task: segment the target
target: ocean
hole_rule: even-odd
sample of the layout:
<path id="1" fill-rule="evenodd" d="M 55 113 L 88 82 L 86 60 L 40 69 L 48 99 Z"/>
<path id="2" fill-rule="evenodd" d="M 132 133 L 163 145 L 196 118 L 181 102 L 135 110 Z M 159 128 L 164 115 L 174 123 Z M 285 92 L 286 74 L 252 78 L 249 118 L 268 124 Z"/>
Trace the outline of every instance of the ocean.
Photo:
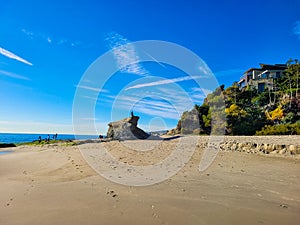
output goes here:
<path id="1" fill-rule="evenodd" d="M 48 136 L 48 134 L 36 134 L 16 133 L 0 133 L 0 143 L 14 143 L 31 142 L 37 140 L 38 140 L 39 136 L 41 136 L 42 140 L 47 138 Z M 76 137 L 72 134 L 58 134 L 57 136 L 57 140 L 74 140 L 76 139 L 81 140 L 94 139 L 99 137 L 96 135 L 76 135 Z M 50 140 L 52 140 L 54 134 L 49 134 L 50 136 Z"/>

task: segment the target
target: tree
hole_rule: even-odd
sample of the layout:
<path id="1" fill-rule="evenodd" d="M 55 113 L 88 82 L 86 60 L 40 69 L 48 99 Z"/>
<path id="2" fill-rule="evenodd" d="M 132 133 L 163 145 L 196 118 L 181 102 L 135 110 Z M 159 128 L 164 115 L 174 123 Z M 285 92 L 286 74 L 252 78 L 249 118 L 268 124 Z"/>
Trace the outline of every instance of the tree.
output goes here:
<path id="1" fill-rule="evenodd" d="M 272 121 L 274 123 L 279 123 L 282 119 L 283 121 L 284 115 L 284 110 L 283 110 L 281 105 L 274 110 L 269 113 L 270 112 L 266 111 L 266 115 L 268 119 Z"/>

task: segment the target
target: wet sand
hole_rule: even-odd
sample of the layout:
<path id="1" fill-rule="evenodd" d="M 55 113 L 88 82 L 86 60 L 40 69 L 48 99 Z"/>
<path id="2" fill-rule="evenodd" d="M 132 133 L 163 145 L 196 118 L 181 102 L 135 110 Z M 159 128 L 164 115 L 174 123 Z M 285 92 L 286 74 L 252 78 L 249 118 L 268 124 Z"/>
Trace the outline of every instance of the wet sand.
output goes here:
<path id="1" fill-rule="evenodd" d="M 300 224 L 300 162 L 298 156 L 277 156 L 254 154 L 249 154 L 242 152 L 221 151 L 208 169 L 203 172 L 198 172 L 198 166 L 203 152 L 203 148 L 197 147 L 191 159 L 176 175 L 162 182 L 153 185 L 141 187 L 120 185 L 104 178 L 97 173 L 87 164 L 79 149 L 91 149 L 103 146 L 122 162 L 139 165 L 156 163 L 168 156 L 179 140 L 176 139 L 162 142 L 154 141 L 128 141 L 122 142 L 114 141 L 106 143 L 88 143 L 77 146 L 66 146 L 52 145 L 35 147 L 31 146 L 22 146 L 15 148 L 13 153 L 0 155 L 0 225 L 46 225 L 51 224 L 78 225 L 87 224 L 91 225 L 122 224 L 138 225 L 143 224 L 187 224 L 191 225 L 212 224 Z M 294 143 L 298 141 L 299 137 L 260 137 L 256 140 L 263 142 L 285 142 Z M 240 141 L 248 141 L 256 137 L 228 137 L 228 140 L 236 139 Z M 127 149 L 138 147 L 142 151 L 137 154 Z M 200 142 L 208 141 L 206 137 L 200 137 Z"/>

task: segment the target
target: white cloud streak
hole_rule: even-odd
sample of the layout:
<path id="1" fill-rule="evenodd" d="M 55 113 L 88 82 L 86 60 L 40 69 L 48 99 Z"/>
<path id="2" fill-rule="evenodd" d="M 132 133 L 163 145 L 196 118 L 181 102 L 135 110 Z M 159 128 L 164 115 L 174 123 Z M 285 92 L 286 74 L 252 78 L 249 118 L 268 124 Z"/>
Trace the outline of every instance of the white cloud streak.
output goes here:
<path id="1" fill-rule="evenodd" d="M 119 68 L 121 72 L 125 73 L 134 74 L 142 76 L 146 76 L 150 73 L 142 66 L 138 63 L 140 60 L 135 48 L 134 45 L 130 44 L 130 41 L 116 32 L 112 32 L 107 35 L 106 41 L 108 42 L 109 47 L 112 51 L 116 60 L 118 68 Z"/>
<path id="2" fill-rule="evenodd" d="M 9 51 L 5 49 L 0 47 L 0 54 L 1 54 L 9 58 L 14 59 L 18 61 L 32 66 L 33 64 L 30 62 L 24 59 Z"/>
<path id="3" fill-rule="evenodd" d="M 200 78 L 203 78 L 200 76 L 184 76 L 186 77 L 182 77 L 176 78 L 163 80 L 151 82 L 142 84 L 138 84 L 127 88 L 125 90 L 141 88 L 146 87 L 148 87 L 162 85 L 174 83 L 185 81 L 192 80 Z"/>
<path id="4" fill-rule="evenodd" d="M 0 70 L 0 75 L 2 75 L 13 78 L 17 79 L 26 80 L 30 80 L 29 78 L 24 76 L 13 73 L 8 71 Z"/>

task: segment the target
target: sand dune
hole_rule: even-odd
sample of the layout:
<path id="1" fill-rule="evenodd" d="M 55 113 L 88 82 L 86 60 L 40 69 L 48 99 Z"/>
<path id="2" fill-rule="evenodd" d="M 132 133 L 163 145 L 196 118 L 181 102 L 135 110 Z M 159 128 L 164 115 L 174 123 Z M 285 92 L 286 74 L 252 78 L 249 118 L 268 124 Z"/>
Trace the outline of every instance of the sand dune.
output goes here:
<path id="1" fill-rule="evenodd" d="M 0 225 L 21 225 L 62 224 L 67 225 L 98 224 L 171 224 L 187 224 L 191 225 L 212 224 L 300 224 L 300 164 L 299 157 L 291 156 L 274 156 L 221 151 L 208 169 L 200 174 L 198 167 L 203 152 L 202 148 L 198 146 L 189 162 L 175 175 L 162 182 L 148 186 L 140 187 L 121 185 L 104 178 L 94 171 L 84 159 L 80 151 L 84 149 L 97 149 L 101 146 L 106 148 L 116 159 L 123 163 L 137 166 L 154 165 L 171 154 L 179 139 L 167 141 L 134 141 L 99 143 L 89 143 L 78 146 L 60 146 L 52 145 L 40 147 L 22 146 L 15 148 L 15 153 L 0 155 Z M 286 138 L 260 137 L 256 140 L 263 142 L 280 142 L 295 143 L 300 139 L 296 137 Z M 249 141 L 250 137 L 225 137 L 231 140 L 235 138 L 240 141 Z M 207 142 L 207 137 L 202 137 L 199 142 Z"/>

